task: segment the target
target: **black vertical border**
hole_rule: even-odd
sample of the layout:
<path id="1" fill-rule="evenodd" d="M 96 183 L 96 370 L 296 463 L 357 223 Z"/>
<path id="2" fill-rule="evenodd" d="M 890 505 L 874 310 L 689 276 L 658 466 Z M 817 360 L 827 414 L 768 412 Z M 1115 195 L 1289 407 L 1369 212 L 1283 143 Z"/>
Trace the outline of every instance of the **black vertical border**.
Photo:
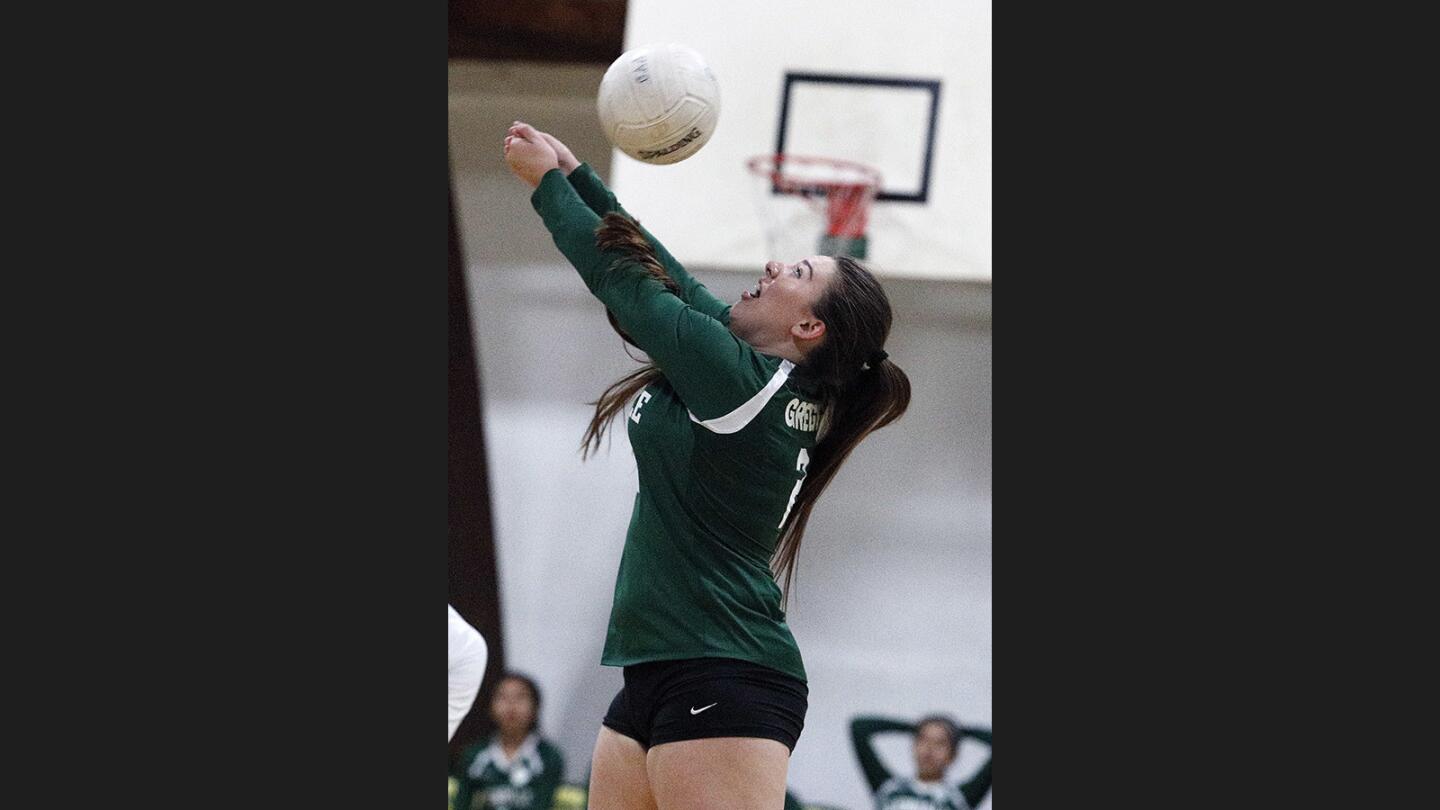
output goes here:
<path id="1" fill-rule="evenodd" d="M 449 274 L 448 293 L 449 359 L 448 382 L 448 590 L 450 604 L 484 636 L 489 652 L 481 694 L 505 668 L 505 655 L 483 419 L 482 387 L 467 290 L 463 245 L 458 228 L 452 178 L 449 189 Z M 452 764 L 462 750 L 475 742 L 488 725 L 484 707 L 472 711 L 459 725 L 449 747 Z"/>

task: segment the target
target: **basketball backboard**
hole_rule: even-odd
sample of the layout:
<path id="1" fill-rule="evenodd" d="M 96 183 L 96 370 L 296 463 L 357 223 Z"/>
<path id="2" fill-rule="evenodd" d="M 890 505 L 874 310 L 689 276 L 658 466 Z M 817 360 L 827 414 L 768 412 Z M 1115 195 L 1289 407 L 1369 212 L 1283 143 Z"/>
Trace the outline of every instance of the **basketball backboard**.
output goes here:
<path id="1" fill-rule="evenodd" d="M 698 154 L 676 165 L 651 166 L 614 153 L 610 182 L 627 206 L 684 263 L 719 269 L 751 270 L 773 257 L 791 262 L 799 256 L 772 255 L 764 218 L 801 210 L 783 199 L 757 197 L 755 177 L 744 169 L 747 159 L 780 151 L 860 162 L 880 170 L 884 182 L 870 215 L 868 264 L 883 275 L 987 281 L 991 279 L 990 0 L 900 0 L 885 4 L 839 0 L 825 4 L 743 0 L 722 4 L 686 4 L 630 0 L 624 47 L 672 41 L 700 51 L 720 81 L 723 108 L 715 135 Z M 813 230 L 817 248 L 822 220 L 796 215 L 785 228 Z"/>

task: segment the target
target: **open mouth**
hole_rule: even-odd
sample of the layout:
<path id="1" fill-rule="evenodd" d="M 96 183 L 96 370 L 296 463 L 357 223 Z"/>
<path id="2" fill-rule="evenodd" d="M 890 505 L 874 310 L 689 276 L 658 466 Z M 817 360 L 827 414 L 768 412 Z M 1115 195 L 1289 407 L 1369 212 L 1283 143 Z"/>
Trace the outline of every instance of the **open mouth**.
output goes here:
<path id="1" fill-rule="evenodd" d="M 747 290 L 742 292 L 742 299 L 749 300 L 758 299 L 762 293 L 762 283 L 758 281 L 753 289 L 754 290 Z"/>

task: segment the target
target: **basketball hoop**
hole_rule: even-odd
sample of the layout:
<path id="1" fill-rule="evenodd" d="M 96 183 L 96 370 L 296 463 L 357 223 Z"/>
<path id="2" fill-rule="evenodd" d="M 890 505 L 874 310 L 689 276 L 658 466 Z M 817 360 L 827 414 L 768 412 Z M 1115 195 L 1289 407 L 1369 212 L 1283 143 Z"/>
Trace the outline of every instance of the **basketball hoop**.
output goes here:
<path id="1" fill-rule="evenodd" d="M 747 170 L 766 181 L 757 204 L 765 221 L 773 258 L 788 259 L 792 254 L 801 255 L 814 248 L 823 255 L 845 255 L 862 259 L 866 257 L 867 244 L 866 229 L 870 208 L 881 185 L 881 175 L 877 170 L 860 163 L 839 159 L 788 154 L 754 156 L 746 162 Z M 781 214 L 785 197 L 798 198 L 804 201 L 812 212 L 823 214 L 824 226 L 817 247 L 799 246 L 797 237 L 819 229 L 808 223 L 796 223 L 794 216 L 788 220 Z"/>

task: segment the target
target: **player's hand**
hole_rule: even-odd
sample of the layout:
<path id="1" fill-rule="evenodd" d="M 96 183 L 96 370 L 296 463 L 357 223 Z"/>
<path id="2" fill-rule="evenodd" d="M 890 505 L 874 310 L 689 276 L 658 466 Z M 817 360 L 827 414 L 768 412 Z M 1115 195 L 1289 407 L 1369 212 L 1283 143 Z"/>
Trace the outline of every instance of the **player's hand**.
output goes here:
<path id="1" fill-rule="evenodd" d="M 507 134 L 504 144 L 504 154 L 507 164 L 513 173 L 533 188 L 538 186 L 545 173 L 552 169 L 559 168 L 559 162 L 554 148 L 532 128 L 522 124 L 526 130 Z"/>
<path id="2" fill-rule="evenodd" d="M 573 170 L 579 166 L 579 162 L 568 147 L 549 133 L 541 132 L 540 134 L 551 146 L 555 150 L 560 168 L 568 176 Z"/>
<path id="3" fill-rule="evenodd" d="M 547 142 L 555 151 L 559 167 L 568 176 L 573 170 L 579 166 L 579 162 L 569 148 L 557 138 L 550 134 L 536 129 L 525 123 L 517 121 L 509 129 L 509 134 L 529 138 L 538 137 Z"/>

